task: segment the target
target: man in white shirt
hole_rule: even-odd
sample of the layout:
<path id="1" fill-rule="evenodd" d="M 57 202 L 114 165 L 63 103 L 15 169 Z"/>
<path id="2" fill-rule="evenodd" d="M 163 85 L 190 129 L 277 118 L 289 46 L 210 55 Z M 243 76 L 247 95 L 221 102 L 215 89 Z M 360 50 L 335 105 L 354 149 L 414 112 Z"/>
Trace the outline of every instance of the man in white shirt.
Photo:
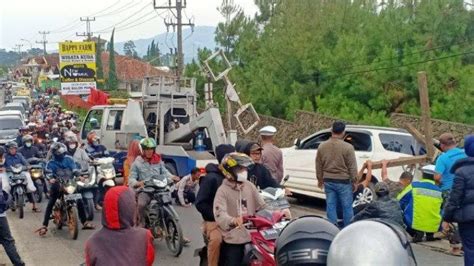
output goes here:
<path id="1" fill-rule="evenodd" d="M 172 195 L 175 199 L 178 204 L 185 207 L 191 207 L 195 200 L 197 191 L 199 186 L 199 179 L 202 174 L 200 168 L 193 168 L 190 174 L 185 176 L 176 184 L 176 188 Z"/>

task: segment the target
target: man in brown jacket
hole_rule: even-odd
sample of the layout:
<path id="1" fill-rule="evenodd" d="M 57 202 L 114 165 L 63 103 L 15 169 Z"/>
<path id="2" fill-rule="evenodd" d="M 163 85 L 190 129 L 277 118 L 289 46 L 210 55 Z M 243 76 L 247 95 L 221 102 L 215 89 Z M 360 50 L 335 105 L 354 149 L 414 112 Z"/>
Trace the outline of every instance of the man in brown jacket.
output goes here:
<path id="1" fill-rule="evenodd" d="M 256 212 L 264 207 L 265 203 L 259 194 L 255 186 L 247 180 L 247 167 L 253 164 L 251 158 L 244 154 L 240 153 L 231 153 L 226 155 L 219 166 L 219 168 L 225 177 L 222 184 L 217 191 L 214 200 L 214 216 L 223 237 L 223 244 L 221 250 L 220 265 L 231 266 L 241 266 L 244 255 L 245 244 L 251 241 L 249 232 L 243 225 L 243 217 L 249 215 L 255 215 Z"/>
<path id="2" fill-rule="evenodd" d="M 333 123 L 332 130 L 332 137 L 327 141 L 321 144 L 318 148 L 316 160 L 316 171 L 319 189 L 324 189 L 326 196 L 327 216 L 330 221 L 335 224 L 337 223 L 337 206 L 342 206 L 344 226 L 349 224 L 353 216 L 352 202 L 353 198 L 352 181 L 357 175 L 357 165 L 354 148 L 351 144 L 344 142 L 345 128 L 345 123 L 337 121 Z"/>

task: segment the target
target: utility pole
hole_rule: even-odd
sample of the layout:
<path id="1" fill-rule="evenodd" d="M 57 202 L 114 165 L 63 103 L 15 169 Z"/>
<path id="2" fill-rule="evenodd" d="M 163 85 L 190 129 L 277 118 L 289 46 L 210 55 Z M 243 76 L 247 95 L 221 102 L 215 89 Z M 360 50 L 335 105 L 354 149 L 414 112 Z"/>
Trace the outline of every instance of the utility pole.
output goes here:
<path id="1" fill-rule="evenodd" d="M 153 3 L 155 9 L 163 9 L 176 10 L 176 15 L 173 11 L 172 13 L 175 15 L 176 21 L 175 23 L 173 20 L 167 21 L 165 20 L 164 22 L 168 30 L 170 26 L 174 29 L 177 28 L 177 70 L 176 75 L 177 73 L 177 80 L 180 82 L 183 74 L 184 66 L 183 41 L 182 34 L 182 26 L 190 26 L 193 30 L 194 26 L 194 22 L 193 24 L 190 19 L 188 23 L 182 23 L 182 10 L 186 8 L 186 0 L 175 0 L 175 6 L 172 5 L 172 0 L 169 0 L 168 6 L 156 6 L 156 0 L 154 0 Z"/>
<path id="2" fill-rule="evenodd" d="M 46 49 L 46 45 L 48 42 L 46 38 L 46 35 L 51 33 L 48 31 L 39 31 L 39 35 L 40 33 L 43 37 L 43 40 L 41 41 L 36 41 L 36 43 L 41 44 L 43 44 L 43 54 L 46 55 L 47 53 Z"/>
<path id="3" fill-rule="evenodd" d="M 22 44 L 15 44 L 16 49 L 14 49 L 18 51 L 17 52 L 20 56 L 21 58 L 21 47 L 25 46 Z"/>
<path id="4" fill-rule="evenodd" d="M 86 22 L 86 32 L 80 33 L 76 33 L 76 36 L 85 37 L 87 37 L 87 41 L 91 41 L 91 38 L 93 34 L 91 31 L 91 29 L 90 22 L 95 21 L 95 17 L 84 17 L 86 18 L 80 17 L 80 21 Z"/>

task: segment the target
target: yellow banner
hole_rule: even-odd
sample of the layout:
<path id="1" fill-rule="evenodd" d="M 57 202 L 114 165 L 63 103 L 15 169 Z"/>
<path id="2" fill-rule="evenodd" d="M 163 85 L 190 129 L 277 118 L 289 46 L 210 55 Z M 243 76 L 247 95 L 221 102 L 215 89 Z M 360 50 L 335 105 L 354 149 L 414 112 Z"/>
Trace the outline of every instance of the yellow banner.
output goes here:
<path id="1" fill-rule="evenodd" d="M 60 76 L 62 92 L 64 94 L 88 94 L 90 89 L 96 87 L 95 80 L 96 82 L 96 44 L 93 42 L 63 42 L 59 44 L 60 70 Z"/>
<path id="2" fill-rule="evenodd" d="M 59 53 L 62 54 L 75 54 L 79 55 L 84 54 L 90 54 L 95 55 L 95 42 L 61 42 L 59 45 Z"/>

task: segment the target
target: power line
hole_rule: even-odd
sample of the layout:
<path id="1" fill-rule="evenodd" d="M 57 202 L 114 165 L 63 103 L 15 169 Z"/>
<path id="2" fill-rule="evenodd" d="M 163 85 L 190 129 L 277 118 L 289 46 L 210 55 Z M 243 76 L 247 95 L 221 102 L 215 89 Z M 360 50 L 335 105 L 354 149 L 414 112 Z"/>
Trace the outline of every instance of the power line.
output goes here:
<path id="1" fill-rule="evenodd" d="M 46 55 L 47 53 L 46 49 L 46 45 L 48 42 L 46 38 L 46 35 L 51 33 L 48 31 L 39 31 L 39 35 L 40 34 L 43 36 L 42 41 L 36 41 L 36 43 L 41 44 L 43 44 L 43 54 Z"/>
<path id="2" fill-rule="evenodd" d="M 100 17 L 104 16 L 99 14 L 103 12 L 104 12 L 118 4 L 121 0 L 119 0 L 114 3 L 106 7 L 101 10 L 89 15 L 90 16 Z"/>
<path id="3" fill-rule="evenodd" d="M 126 4 L 114 10 L 112 10 L 104 14 L 102 14 L 96 17 L 104 17 L 116 15 L 122 13 L 124 11 L 128 10 L 135 2 L 133 1 L 129 1 L 131 2 L 124 3 Z"/>
<path id="4" fill-rule="evenodd" d="M 85 22 L 86 22 L 86 32 L 80 33 L 76 33 L 76 36 L 81 37 L 87 37 L 87 40 L 90 41 L 93 34 L 91 31 L 91 29 L 90 22 L 91 22 L 95 21 L 95 17 L 88 17 L 82 18 L 81 16 L 80 21 Z"/>
<path id="5" fill-rule="evenodd" d="M 98 30 L 98 32 L 106 32 L 112 29 L 128 20 L 141 12 L 148 6 L 148 3 L 145 4 L 145 5 L 135 12 L 129 16 L 122 20 L 108 27 Z"/>
<path id="6" fill-rule="evenodd" d="M 420 64 L 447 59 L 457 57 L 474 53 L 474 50 L 467 52 L 454 54 L 440 57 L 432 58 L 425 60 L 408 63 L 395 66 L 382 67 L 368 70 L 358 71 L 339 74 L 337 74 L 337 77 L 345 76 L 349 75 L 360 74 L 379 71 L 381 70 L 385 70 L 398 68 L 415 65 Z"/>

